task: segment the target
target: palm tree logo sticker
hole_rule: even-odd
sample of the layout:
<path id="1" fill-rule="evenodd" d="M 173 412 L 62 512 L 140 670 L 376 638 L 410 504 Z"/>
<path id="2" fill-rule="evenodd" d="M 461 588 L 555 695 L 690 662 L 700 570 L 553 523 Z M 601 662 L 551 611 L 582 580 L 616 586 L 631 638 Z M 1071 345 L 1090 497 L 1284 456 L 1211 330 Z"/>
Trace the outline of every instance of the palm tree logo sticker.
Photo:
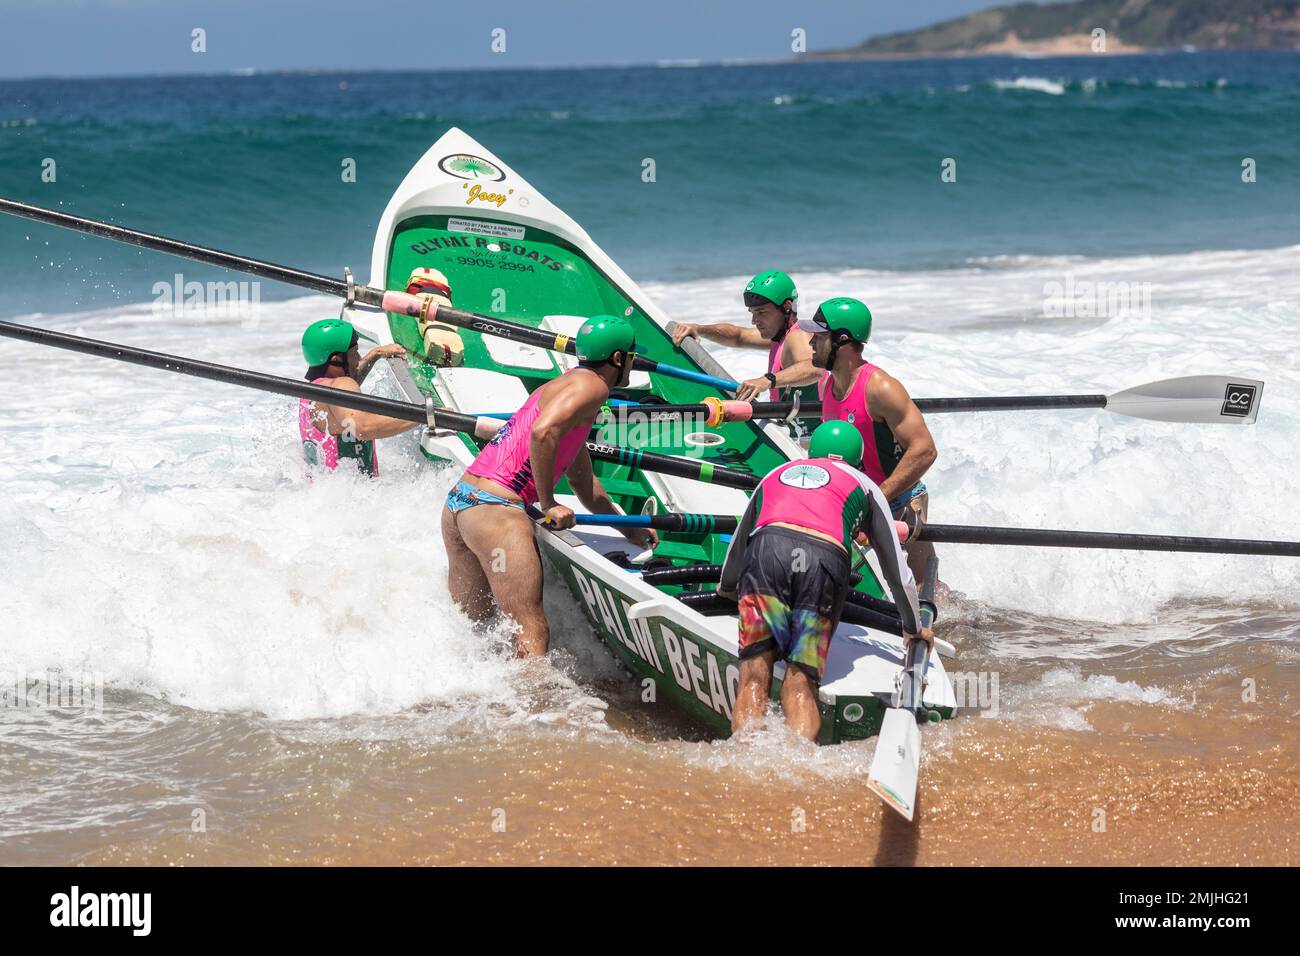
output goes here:
<path id="1" fill-rule="evenodd" d="M 499 181 L 505 178 L 504 171 L 493 163 L 481 157 L 469 154 L 452 154 L 441 159 L 438 164 L 440 169 L 449 175 L 468 180 L 480 180 Z"/>

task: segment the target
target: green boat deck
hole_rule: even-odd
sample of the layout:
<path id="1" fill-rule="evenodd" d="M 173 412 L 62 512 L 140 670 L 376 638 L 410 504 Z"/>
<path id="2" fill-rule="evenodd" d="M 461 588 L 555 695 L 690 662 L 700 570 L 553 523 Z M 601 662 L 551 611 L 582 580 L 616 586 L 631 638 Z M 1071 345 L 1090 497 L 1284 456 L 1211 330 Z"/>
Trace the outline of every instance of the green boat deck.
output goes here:
<path id="1" fill-rule="evenodd" d="M 562 238 L 539 228 L 525 227 L 523 238 L 499 238 L 448 230 L 446 214 L 410 218 L 397 225 L 389 258 L 387 287 L 402 290 L 414 268 L 436 268 L 448 276 L 456 308 L 539 328 L 548 316 L 626 315 L 635 326 L 639 354 L 669 364 L 706 372 L 673 345 L 670 336 L 577 249 Z M 602 440 L 666 454 L 687 455 L 723 466 L 762 475 L 788 460 L 780 448 L 754 423 L 728 423 L 710 431 L 724 439 L 720 444 L 704 447 L 686 445 L 686 429 L 667 428 L 656 431 L 652 448 L 620 426 L 608 425 L 598 432 Z M 517 378 L 529 393 L 562 372 L 553 355 L 532 363 L 546 368 L 504 364 L 492 355 L 482 333 L 459 329 L 465 348 L 464 367 L 494 370 Z M 722 562 L 730 536 L 716 534 L 666 533 L 654 554 L 675 566 Z M 626 513 L 638 513 L 654 492 L 643 474 L 626 466 L 594 461 L 595 473 L 610 496 Z M 666 403 L 698 403 L 706 397 L 731 397 L 707 386 L 652 373 L 649 393 Z M 415 318 L 388 313 L 393 339 L 418 355 L 423 347 Z M 413 357 L 409 369 L 419 389 L 439 401 L 432 388 L 440 370 Z M 881 597 L 881 587 L 865 564 L 862 582 L 856 587 L 864 593 Z M 639 401 L 646 391 L 629 390 L 615 395 Z M 663 586 L 664 593 L 680 594 L 682 586 Z M 479 448 L 469 436 L 461 436 L 471 450 Z M 566 481 L 558 491 L 569 493 Z"/>

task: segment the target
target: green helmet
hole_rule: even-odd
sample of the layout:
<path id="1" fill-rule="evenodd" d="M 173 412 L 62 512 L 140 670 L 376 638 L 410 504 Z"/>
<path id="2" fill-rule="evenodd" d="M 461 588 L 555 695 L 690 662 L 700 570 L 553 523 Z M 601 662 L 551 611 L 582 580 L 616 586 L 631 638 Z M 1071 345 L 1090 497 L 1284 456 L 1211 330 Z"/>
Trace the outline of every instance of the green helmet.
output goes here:
<path id="1" fill-rule="evenodd" d="M 579 330 L 575 338 L 577 358 L 586 361 L 605 361 L 616 351 L 633 352 L 636 348 L 633 326 L 624 318 L 611 315 L 594 315 Z"/>
<path id="2" fill-rule="evenodd" d="M 862 436 L 855 426 L 846 421 L 834 419 L 824 422 L 812 432 L 809 447 L 809 458 L 831 458 L 840 460 L 855 468 L 861 465 L 864 444 Z"/>
<path id="3" fill-rule="evenodd" d="M 872 316 L 866 305 L 857 299 L 849 297 L 836 297 L 823 302 L 812 319 L 813 326 L 835 332 L 843 332 L 858 343 L 866 344 L 870 337 L 872 326 Z"/>
<path id="4" fill-rule="evenodd" d="M 302 337 L 302 352 L 309 366 L 324 365 L 334 353 L 347 353 L 355 340 L 360 337 L 372 341 L 371 336 L 360 333 L 351 323 L 336 317 L 316 321 L 307 328 Z"/>
<path id="5" fill-rule="evenodd" d="M 769 270 L 757 273 L 744 288 L 743 297 L 746 306 L 757 306 L 766 301 L 781 307 L 786 300 L 791 300 L 793 306 L 797 307 L 798 293 L 793 280 L 784 272 L 777 270 Z"/>

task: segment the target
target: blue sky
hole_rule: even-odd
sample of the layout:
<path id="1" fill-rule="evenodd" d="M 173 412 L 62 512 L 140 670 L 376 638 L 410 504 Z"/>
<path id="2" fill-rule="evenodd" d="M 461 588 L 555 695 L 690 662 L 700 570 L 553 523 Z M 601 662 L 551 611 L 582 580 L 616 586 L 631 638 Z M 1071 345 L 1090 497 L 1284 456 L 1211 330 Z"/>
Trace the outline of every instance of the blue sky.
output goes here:
<path id="1" fill-rule="evenodd" d="M 78 76 L 292 69 L 432 69 L 575 66 L 654 63 L 659 60 L 757 58 L 789 56 L 791 29 L 806 29 L 809 50 L 851 45 L 870 35 L 911 28 L 994 5 L 996 0 L 579 0 L 479 0 L 470 4 L 433 0 L 0 0 L 0 77 Z M 207 53 L 191 52 L 191 31 L 197 26 L 207 31 Z M 493 28 L 506 30 L 506 52 L 494 54 L 489 47 Z"/>

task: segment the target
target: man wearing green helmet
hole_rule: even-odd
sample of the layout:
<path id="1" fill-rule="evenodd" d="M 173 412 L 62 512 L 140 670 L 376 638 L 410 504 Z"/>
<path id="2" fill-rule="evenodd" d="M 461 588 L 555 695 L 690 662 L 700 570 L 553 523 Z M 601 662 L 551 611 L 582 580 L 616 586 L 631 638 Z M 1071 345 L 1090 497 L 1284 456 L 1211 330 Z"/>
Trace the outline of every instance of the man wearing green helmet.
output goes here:
<path id="1" fill-rule="evenodd" d="M 539 387 L 489 441 L 449 493 L 442 516 L 442 533 L 449 561 L 449 591 L 454 602 L 475 621 L 486 622 L 498 608 L 520 628 L 514 640 L 518 657 L 544 655 L 549 648 L 549 626 L 542 607 L 543 571 L 528 508 L 539 507 L 551 528 L 566 529 L 575 526 L 574 511 L 555 500 L 555 489 L 562 476 L 585 507 L 594 514 L 618 513 L 595 474 L 585 443 L 611 389 L 628 385 L 636 348 L 632 325 L 622 317 L 597 315 L 582 326 L 575 339 L 579 365 Z M 654 548 L 659 540 L 653 529 L 628 528 L 623 535 L 639 547 Z"/>
<path id="2" fill-rule="evenodd" d="M 802 400 L 816 401 L 816 385 L 821 373 L 810 363 L 812 354 L 808 334 L 797 327 L 798 293 L 792 278 L 777 269 L 758 273 L 745 287 L 742 298 L 751 315 L 751 328 L 726 323 L 716 324 L 677 323 L 672 334 L 674 344 L 679 345 L 685 338 L 706 339 L 734 347 L 768 348 L 768 370 L 765 375 L 742 382 L 736 397 L 743 401 L 755 401 L 765 389 L 771 402 L 791 397 L 798 391 Z"/>
<path id="3" fill-rule="evenodd" d="M 937 458 L 937 449 L 924 417 L 902 384 L 864 357 L 863 350 L 871 335 L 872 317 L 866 305 L 853 297 L 837 297 L 823 302 L 811 320 L 801 320 L 800 327 L 812 335 L 813 365 L 826 370 L 819 383 L 823 420 L 840 419 L 852 423 L 863 436 L 864 446 L 862 470 L 881 488 L 897 518 L 911 510 L 914 521 L 924 522 L 928 516 L 928 492 L 921 478 Z M 912 540 L 906 548 L 912 573 L 919 579 L 934 548 L 923 540 Z"/>
<path id="4" fill-rule="evenodd" d="M 731 725 L 736 732 L 763 719 L 777 657 L 787 662 L 780 698 L 787 725 L 807 739 L 816 740 L 820 727 L 818 691 L 832 638 L 842 613 L 851 571 L 849 555 L 852 543 L 864 536 L 877 555 L 884 578 L 897 604 L 904 638 L 934 641 L 930 631 L 921 627 L 916 585 L 898 541 L 908 530 L 896 527 L 881 489 L 859 470 L 864 444 L 856 427 L 845 421 L 826 421 L 811 436 L 808 460 L 787 461 L 761 479 L 739 524 L 723 564 L 718 591 L 738 601 L 740 675 Z"/>
<path id="5" fill-rule="evenodd" d="M 299 399 L 299 426 L 304 454 L 309 463 L 334 471 L 342 459 L 352 459 L 362 472 L 372 476 L 379 474 L 374 441 L 407 431 L 418 424 L 323 402 Z M 305 377 L 312 383 L 338 389 L 342 392 L 360 392 L 360 385 L 380 358 L 405 354 L 402 346 L 394 344 L 370 349 L 363 358 L 359 351 L 359 338 L 375 341 L 345 320 L 330 317 L 313 323 L 302 334 L 302 352 L 309 367 Z"/>

